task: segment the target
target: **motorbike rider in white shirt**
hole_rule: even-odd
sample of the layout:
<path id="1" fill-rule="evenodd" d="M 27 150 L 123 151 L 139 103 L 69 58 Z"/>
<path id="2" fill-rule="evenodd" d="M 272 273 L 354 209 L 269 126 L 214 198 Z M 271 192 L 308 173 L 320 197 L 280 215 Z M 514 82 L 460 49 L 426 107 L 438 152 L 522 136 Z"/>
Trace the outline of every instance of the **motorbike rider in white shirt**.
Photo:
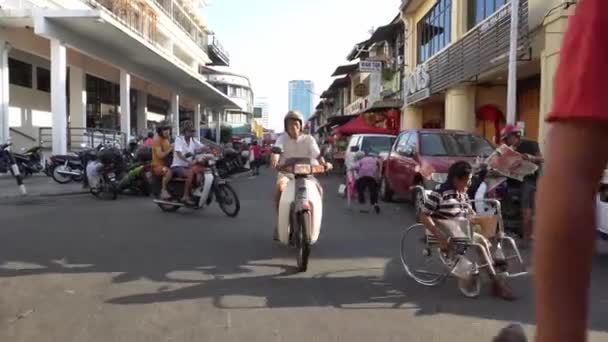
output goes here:
<path id="1" fill-rule="evenodd" d="M 302 130 L 304 122 L 302 115 L 295 111 L 289 111 L 284 118 L 284 126 L 285 132 L 275 141 L 275 146 L 280 147 L 282 151 L 282 155 L 273 154 L 271 160 L 271 166 L 276 169 L 288 159 L 293 158 L 307 158 L 316 160 L 319 164 L 324 166 L 326 170 L 330 170 L 333 166 L 324 160 L 318 145 L 314 138 L 311 135 L 303 134 Z M 293 175 L 279 172 L 277 180 L 274 199 L 276 208 L 278 209 L 281 196 L 289 181 L 293 179 Z M 274 239 L 278 241 L 278 232 L 275 226 Z M 319 184 L 319 190 L 322 195 L 322 189 Z"/>
<path id="2" fill-rule="evenodd" d="M 183 135 L 176 138 L 174 145 L 174 151 L 173 162 L 171 166 L 171 171 L 174 177 L 185 178 L 184 193 L 181 201 L 188 205 L 195 205 L 190 194 L 191 193 L 192 185 L 195 175 L 201 174 L 204 170 L 202 166 L 196 165 L 193 156 L 197 153 L 199 153 L 205 149 L 204 145 L 195 138 L 193 137 L 194 129 L 191 122 L 184 122 L 182 132 Z M 190 155 L 190 157 L 186 157 L 186 155 Z"/>

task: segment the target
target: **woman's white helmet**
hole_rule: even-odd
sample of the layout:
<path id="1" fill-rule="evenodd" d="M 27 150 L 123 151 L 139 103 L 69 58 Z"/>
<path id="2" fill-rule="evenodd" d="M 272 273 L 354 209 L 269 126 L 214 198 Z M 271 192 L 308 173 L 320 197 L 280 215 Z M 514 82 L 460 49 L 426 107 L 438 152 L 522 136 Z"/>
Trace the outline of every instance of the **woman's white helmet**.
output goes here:
<path id="1" fill-rule="evenodd" d="M 303 127 L 304 121 L 303 115 L 296 111 L 290 111 L 285 115 L 284 120 L 284 128 L 286 132 L 287 130 L 287 124 L 288 120 L 298 120 L 300 123 L 301 127 Z"/>

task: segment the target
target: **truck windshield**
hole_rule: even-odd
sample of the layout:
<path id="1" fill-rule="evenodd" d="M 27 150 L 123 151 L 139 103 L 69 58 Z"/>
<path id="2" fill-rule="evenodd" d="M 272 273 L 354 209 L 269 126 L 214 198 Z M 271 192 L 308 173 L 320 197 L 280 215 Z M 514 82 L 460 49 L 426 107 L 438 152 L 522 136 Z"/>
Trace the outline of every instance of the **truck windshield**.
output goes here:
<path id="1" fill-rule="evenodd" d="M 363 141 L 361 145 L 361 151 L 372 153 L 377 155 L 382 152 L 386 152 L 390 151 L 393 144 L 396 138 L 388 136 L 368 136 L 363 138 Z"/>
<path id="2" fill-rule="evenodd" d="M 420 147 L 421 155 L 430 156 L 467 156 L 471 157 L 480 156 L 488 156 L 494 151 L 494 147 L 483 137 L 471 134 L 424 133 L 420 135 Z"/>

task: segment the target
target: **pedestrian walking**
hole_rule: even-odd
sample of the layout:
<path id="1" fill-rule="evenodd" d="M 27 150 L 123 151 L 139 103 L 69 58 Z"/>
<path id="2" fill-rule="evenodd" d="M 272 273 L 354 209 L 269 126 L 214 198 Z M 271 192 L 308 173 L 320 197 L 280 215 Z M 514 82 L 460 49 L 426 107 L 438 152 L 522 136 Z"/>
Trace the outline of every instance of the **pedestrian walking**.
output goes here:
<path id="1" fill-rule="evenodd" d="M 378 178 L 379 162 L 376 157 L 362 151 L 356 153 L 355 158 L 356 162 L 352 169 L 356 171 L 356 177 L 355 186 L 358 196 L 358 201 L 360 205 L 366 205 L 366 192 L 370 192 L 370 203 L 376 213 L 380 214 L 380 208 L 378 204 L 378 184 L 377 180 Z M 363 208 L 362 211 L 366 211 Z"/>

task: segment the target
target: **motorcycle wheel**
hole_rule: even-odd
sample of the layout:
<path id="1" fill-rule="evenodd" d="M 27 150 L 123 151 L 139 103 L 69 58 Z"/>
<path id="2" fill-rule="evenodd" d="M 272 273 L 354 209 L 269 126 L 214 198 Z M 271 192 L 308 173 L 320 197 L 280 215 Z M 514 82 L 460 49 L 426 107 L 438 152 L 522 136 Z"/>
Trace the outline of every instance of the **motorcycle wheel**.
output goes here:
<path id="1" fill-rule="evenodd" d="M 68 175 L 68 176 L 59 174 L 59 171 L 63 171 L 67 168 L 63 165 L 55 165 L 57 166 L 53 167 L 51 171 L 53 180 L 60 184 L 65 184 L 69 183 L 73 181 L 73 177 Z"/>
<path id="2" fill-rule="evenodd" d="M 305 213 L 299 217 L 299 225 L 297 233 L 297 242 L 296 240 L 298 250 L 297 261 L 298 272 L 306 272 L 310 253 L 310 244 L 308 241 L 307 233 L 311 223 L 311 218 L 309 214 Z"/>
<path id="3" fill-rule="evenodd" d="M 240 210 L 240 202 L 236 193 L 233 189 L 229 184 L 221 184 L 217 186 L 216 193 L 216 198 L 221 209 L 227 216 L 232 217 L 236 217 Z"/>
<path id="4" fill-rule="evenodd" d="M 175 205 L 171 205 L 167 204 L 157 203 L 157 204 L 162 211 L 165 212 L 175 212 L 179 210 L 180 206 Z"/>
<path id="5" fill-rule="evenodd" d="M 99 181 L 98 187 L 91 187 L 90 190 L 91 194 L 97 198 L 102 199 L 117 200 L 118 191 L 116 186 L 110 182 L 109 182 L 102 177 Z"/>

